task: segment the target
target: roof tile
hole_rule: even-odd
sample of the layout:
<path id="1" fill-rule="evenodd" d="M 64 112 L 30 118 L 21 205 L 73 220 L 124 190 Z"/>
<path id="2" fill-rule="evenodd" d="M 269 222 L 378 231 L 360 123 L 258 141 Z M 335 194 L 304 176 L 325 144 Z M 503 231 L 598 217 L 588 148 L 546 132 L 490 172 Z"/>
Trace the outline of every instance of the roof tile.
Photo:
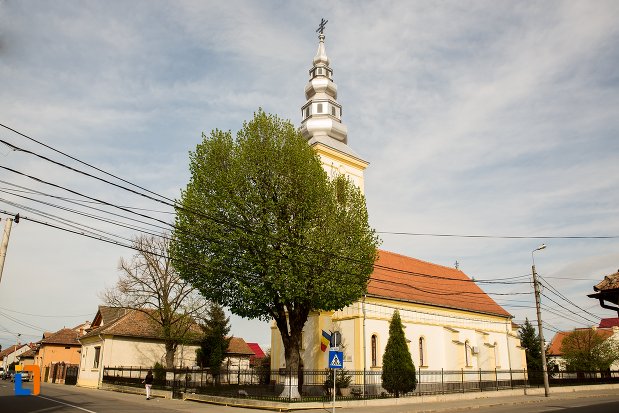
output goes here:
<path id="1" fill-rule="evenodd" d="M 470 311 L 508 317 L 512 316 L 500 306 L 463 272 L 457 269 L 439 265 L 379 249 L 379 255 L 368 285 L 368 295 L 372 296 Z"/>

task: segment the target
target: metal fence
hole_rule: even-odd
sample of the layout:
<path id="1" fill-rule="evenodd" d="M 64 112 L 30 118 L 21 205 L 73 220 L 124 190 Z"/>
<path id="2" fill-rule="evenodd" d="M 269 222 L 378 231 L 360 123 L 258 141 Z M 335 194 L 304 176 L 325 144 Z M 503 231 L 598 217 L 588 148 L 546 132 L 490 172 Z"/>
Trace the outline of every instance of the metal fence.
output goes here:
<path id="1" fill-rule="evenodd" d="M 331 401 L 333 388 L 333 374 L 331 370 L 308 370 L 292 371 L 287 369 L 269 370 L 259 368 L 240 370 L 222 370 L 215 373 L 208 369 L 188 368 L 154 370 L 154 388 L 171 391 L 175 397 L 180 397 L 181 393 L 190 393 L 280 401 Z M 402 397 L 412 397 L 421 395 L 495 391 L 506 389 L 533 387 L 543 387 L 543 377 L 541 372 L 528 372 L 524 370 L 482 370 L 463 369 L 459 370 L 417 370 L 417 388 L 409 393 L 398 395 Z M 382 387 L 381 371 L 351 371 L 345 370 L 337 372 L 336 379 L 337 391 L 336 396 L 338 400 L 382 398 L 394 397 Z M 619 371 L 605 372 L 550 372 L 550 386 L 559 386 L 611 383 L 619 383 Z M 104 367 L 103 383 L 128 386 L 142 387 L 148 367 Z M 289 387 L 296 387 L 302 399 L 294 398 L 295 393 Z"/>

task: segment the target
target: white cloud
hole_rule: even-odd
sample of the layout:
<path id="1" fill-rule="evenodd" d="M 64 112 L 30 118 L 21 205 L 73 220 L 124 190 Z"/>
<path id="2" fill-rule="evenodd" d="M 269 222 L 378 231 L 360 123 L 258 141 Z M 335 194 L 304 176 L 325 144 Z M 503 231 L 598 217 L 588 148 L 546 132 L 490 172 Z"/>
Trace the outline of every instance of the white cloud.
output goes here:
<path id="1" fill-rule="evenodd" d="M 106 2 L 57 2 L 53 3 L 3 2 L 0 20 L 0 121 L 58 148 L 166 196 L 175 197 L 188 180 L 187 153 L 212 128 L 237 130 L 259 106 L 298 123 L 307 73 L 317 46 L 314 30 L 321 17 L 328 19 L 326 43 L 352 147 L 371 162 L 366 174 L 366 192 L 372 224 L 380 231 L 513 235 L 619 235 L 617 219 L 619 99 L 616 62 L 619 57 L 619 5 L 615 2 L 560 1 L 504 3 L 482 2 L 341 2 L 318 6 L 311 2 Z M 33 297 L 32 314 L 84 314 L 96 310 L 96 293 L 115 280 L 117 259 L 128 251 L 23 222 L 14 228 L 0 291 L 0 307 L 21 309 L 19 294 L 27 289 Z M 598 278 L 617 269 L 617 240 L 515 240 L 412 237 L 385 235 L 383 248 L 448 265 L 460 260 L 464 272 L 481 279 L 530 273 L 530 251 L 543 241 L 550 245 L 538 258 L 540 274 L 572 278 Z M 1 150 L 0 163 L 114 202 L 155 209 L 152 204 L 19 154 Z M 554 285 L 580 306 L 590 306 L 587 296 L 594 282 L 562 280 Z M 270 329 L 266 325 L 237 322 L 236 334 L 268 345 Z M 26 321 L 50 330 L 84 321 L 80 318 L 30 317 Z M 37 151 L 44 149 L 4 130 L 0 137 Z M 37 332 L 0 318 L 0 326 L 11 331 Z M 41 187 L 2 170 L 0 179 Z M 505 304 L 519 320 L 534 312 Z M 569 321 L 553 320 L 558 328 L 574 327 Z M 12 342 L 0 331 L 0 345 Z M 517 286 L 502 291 L 523 291 L 527 286 Z M 513 296 L 512 300 L 528 300 L 531 296 Z M 55 159 L 68 161 L 46 150 Z"/>

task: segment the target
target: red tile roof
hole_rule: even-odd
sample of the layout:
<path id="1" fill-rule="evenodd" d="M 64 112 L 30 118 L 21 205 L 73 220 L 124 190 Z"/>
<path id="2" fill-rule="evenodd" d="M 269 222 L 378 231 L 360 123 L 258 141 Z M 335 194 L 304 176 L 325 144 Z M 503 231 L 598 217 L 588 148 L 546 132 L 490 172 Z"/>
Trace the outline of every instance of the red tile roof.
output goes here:
<path id="1" fill-rule="evenodd" d="M 600 321 L 599 328 L 608 328 L 616 326 L 619 326 L 619 318 L 605 318 Z"/>
<path id="2" fill-rule="evenodd" d="M 12 345 L 0 352 L 0 360 L 1 360 L 5 357 L 22 348 L 25 345 Z"/>
<path id="3" fill-rule="evenodd" d="M 552 340 L 548 349 L 548 355 L 553 356 L 561 356 L 562 354 L 561 349 L 563 341 L 567 335 L 573 332 L 573 331 L 563 331 L 555 334 Z M 597 328 L 595 331 L 605 339 L 613 335 L 612 329 L 603 329 Z M 578 329 L 574 330 L 575 331 L 580 330 L 587 330 L 587 328 L 582 329 Z"/>
<path id="4" fill-rule="evenodd" d="M 162 339 L 161 327 L 146 313 L 147 310 L 129 309 L 123 308 L 118 311 L 114 311 L 112 307 L 104 307 L 107 317 L 100 317 L 102 313 L 101 306 L 95 320 L 106 319 L 104 324 L 97 327 L 97 324 L 93 323 L 95 327 L 79 339 L 85 338 L 101 334 L 132 337 L 137 337 L 153 339 Z M 197 338 L 200 333 L 199 326 L 196 324 L 192 330 Z M 111 318 L 112 315 L 117 315 L 117 318 Z"/>
<path id="5" fill-rule="evenodd" d="M 76 346 L 81 346 L 78 340 L 79 333 L 72 329 L 66 328 L 62 329 L 49 335 L 41 341 L 41 345 L 50 344 L 56 344 Z"/>
<path id="6" fill-rule="evenodd" d="M 253 356 L 254 352 L 242 338 L 236 337 L 231 337 L 227 350 L 227 354 L 245 355 L 249 356 Z"/>
<path id="7" fill-rule="evenodd" d="M 258 343 L 247 343 L 247 344 L 253 352 L 256 359 L 257 358 L 264 358 L 265 356 L 265 354 L 261 348 Z"/>
<path id="8" fill-rule="evenodd" d="M 470 311 L 507 317 L 512 316 L 482 290 L 463 272 L 457 269 L 431 263 L 379 249 L 379 256 L 368 285 L 368 295 L 376 297 L 391 299 Z"/>
<path id="9" fill-rule="evenodd" d="M 619 270 L 618 272 L 605 276 L 601 282 L 594 286 L 594 291 L 603 291 L 610 290 L 619 289 Z"/>

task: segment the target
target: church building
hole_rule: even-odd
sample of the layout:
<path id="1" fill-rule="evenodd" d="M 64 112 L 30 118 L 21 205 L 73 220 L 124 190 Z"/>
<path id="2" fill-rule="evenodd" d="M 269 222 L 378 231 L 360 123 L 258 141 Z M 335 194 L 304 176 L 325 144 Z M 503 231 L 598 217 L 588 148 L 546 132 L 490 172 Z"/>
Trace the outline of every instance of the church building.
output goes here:
<path id="1" fill-rule="evenodd" d="M 512 323 L 512 316 L 489 296 L 465 273 L 457 269 L 439 265 L 387 251 L 380 250 L 368 285 L 367 294 L 358 301 L 340 311 L 318 311 L 311 313 L 303 331 L 301 357 L 304 370 L 321 370 L 328 367 L 327 352 L 320 346 L 323 334 L 339 330 L 342 340 L 341 349 L 344 353 L 344 369 L 360 371 L 381 371 L 383 355 L 389 334 L 389 323 L 395 309 L 399 310 L 414 364 L 420 370 L 455 370 L 459 371 L 500 370 L 526 370 L 525 353 L 518 338 L 516 325 Z M 309 72 L 309 81 L 305 87 L 306 102 L 302 107 L 301 132 L 319 155 L 324 168 L 330 176 L 345 174 L 363 191 L 364 187 L 364 171 L 369 163 L 350 148 L 346 128 L 342 121 L 342 107 L 337 101 L 337 88 L 326 52 L 324 34 L 320 32 L 318 49 Z M 273 324 L 271 338 L 272 370 L 285 367 L 283 343 L 277 327 Z"/>

